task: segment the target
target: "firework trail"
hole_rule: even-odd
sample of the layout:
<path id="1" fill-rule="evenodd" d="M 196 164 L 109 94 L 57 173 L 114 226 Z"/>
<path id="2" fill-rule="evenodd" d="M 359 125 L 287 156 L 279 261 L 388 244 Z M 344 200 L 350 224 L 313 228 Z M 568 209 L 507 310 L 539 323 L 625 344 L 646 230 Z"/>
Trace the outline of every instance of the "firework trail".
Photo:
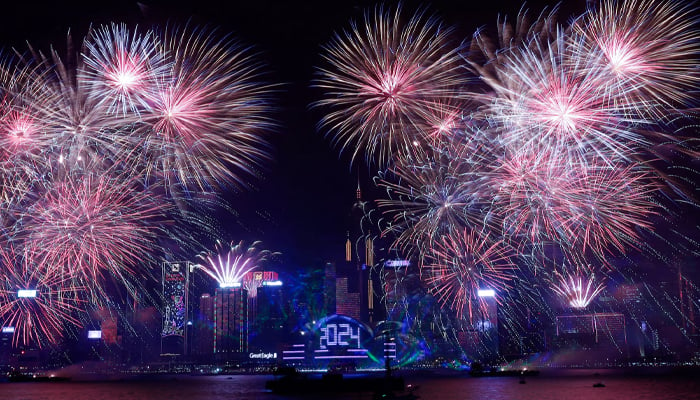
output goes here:
<path id="1" fill-rule="evenodd" d="M 571 307 L 579 309 L 586 308 L 594 299 L 599 294 L 605 289 L 605 282 L 596 279 L 591 266 L 585 267 L 578 266 L 571 271 L 554 271 L 552 282 L 552 290 L 559 295 Z"/>
<path id="2" fill-rule="evenodd" d="M 604 70 L 608 86 L 620 92 L 627 106 L 633 108 L 636 113 L 649 114 L 661 120 L 668 111 L 687 105 L 700 81 L 696 65 L 700 47 L 697 38 L 698 19 L 693 6 L 689 3 L 669 1 L 642 0 L 622 1 L 602 0 L 597 6 L 593 5 L 587 12 L 572 25 L 572 40 L 578 42 L 576 56 L 591 61 Z"/>
<path id="3" fill-rule="evenodd" d="M 473 318 L 473 306 L 479 306 L 478 293 L 479 289 L 491 289 L 497 291 L 506 290 L 509 286 L 508 281 L 512 279 L 514 266 L 511 260 L 513 253 L 502 240 L 495 240 L 487 235 L 465 229 L 448 236 L 446 234 L 436 241 L 426 257 L 422 272 L 426 283 L 439 302 L 451 308 L 461 317 L 466 317 L 471 322 Z"/>
<path id="4" fill-rule="evenodd" d="M 247 247 L 242 241 L 237 244 L 232 242 L 228 250 L 224 249 L 221 243 L 217 243 L 215 254 L 205 253 L 198 256 L 205 264 L 198 264 L 197 267 L 216 280 L 222 288 L 231 287 L 236 287 L 242 285 L 244 276 L 258 267 L 274 254 L 270 252 L 271 251 L 259 249 L 260 242 L 255 242 Z"/>
<path id="5" fill-rule="evenodd" d="M 451 47 L 449 40 L 451 32 L 433 18 L 427 18 L 424 12 L 417 12 L 406 23 L 402 22 L 402 10 L 398 6 L 393 13 L 378 6 L 373 13 L 366 12 L 363 26 L 353 22 L 350 30 L 336 36 L 325 48 L 324 57 L 329 67 L 319 69 L 320 76 L 314 84 L 325 91 L 325 99 L 318 102 L 316 106 L 327 106 L 333 110 L 322 119 L 321 126 L 332 132 L 333 140 L 342 150 L 351 152 L 353 161 L 362 154 L 371 162 L 386 166 L 395 153 L 414 153 L 414 141 L 423 142 L 422 131 L 413 129 L 414 124 L 420 124 L 428 112 L 459 97 L 459 89 L 466 80 L 459 69 L 460 61 L 457 48 Z"/>
<path id="6" fill-rule="evenodd" d="M 5 327 L 14 327 L 13 346 L 34 344 L 39 346 L 57 343 L 63 336 L 66 328 L 82 326 L 78 316 L 82 311 L 83 301 L 80 297 L 82 288 L 73 284 L 70 275 L 48 274 L 44 265 L 39 264 L 31 257 L 32 251 L 16 252 L 13 245 L 8 242 L 0 246 L 0 272 L 2 276 L 0 283 L 0 319 Z"/>
<path id="7" fill-rule="evenodd" d="M 389 198 L 380 200 L 377 203 L 382 212 L 390 217 L 389 227 L 384 232 L 398 235 L 394 246 L 405 250 L 419 243 L 425 243 L 429 246 L 432 239 L 466 227 L 481 227 L 486 224 L 490 224 L 493 216 L 483 212 L 485 204 L 491 198 L 490 189 L 489 172 L 482 165 L 490 154 L 482 148 L 483 142 L 479 129 L 469 129 L 459 120 L 460 134 L 465 136 L 455 145 L 456 139 L 432 141 L 431 152 L 411 157 L 397 158 L 393 166 L 377 180 L 378 185 L 386 190 Z"/>
<path id="8" fill-rule="evenodd" d="M 169 204 L 160 202 L 138 186 L 134 179 L 123 175 L 116 176 L 73 173 L 45 183 L 46 187 L 34 189 L 36 200 L 28 205 L 18 225 L 18 234 L 27 246 L 37 252 L 31 256 L 45 265 L 47 275 L 69 276 L 79 284 L 87 287 L 95 297 L 108 276 L 125 283 L 135 276 L 141 275 L 136 267 L 154 252 L 156 234 L 160 233 L 157 225 Z"/>
<path id="9" fill-rule="evenodd" d="M 266 142 L 262 133 L 272 125 L 268 118 L 270 85 L 260 83 L 261 68 L 251 50 L 229 39 L 218 40 L 215 31 L 192 28 L 166 30 L 160 47 L 161 57 L 171 65 L 167 74 L 158 76 L 154 98 L 149 100 L 148 111 L 141 117 L 147 128 L 136 132 L 142 135 L 145 162 L 154 176 L 165 180 L 171 186 L 178 184 L 189 189 L 216 188 L 229 183 L 241 187 L 247 186 L 245 178 L 256 175 L 256 168 L 265 160 L 269 159 Z"/>

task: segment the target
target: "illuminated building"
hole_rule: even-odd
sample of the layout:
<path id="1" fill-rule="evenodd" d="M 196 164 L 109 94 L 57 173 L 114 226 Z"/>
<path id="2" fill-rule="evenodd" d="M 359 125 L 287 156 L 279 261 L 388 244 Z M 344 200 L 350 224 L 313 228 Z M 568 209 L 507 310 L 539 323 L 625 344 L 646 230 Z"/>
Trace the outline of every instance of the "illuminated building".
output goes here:
<path id="1" fill-rule="evenodd" d="M 581 350 L 586 352 L 584 356 L 586 360 L 619 360 L 628 357 L 626 326 L 624 315 L 619 313 L 591 313 L 589 314 L 566 315 L 556 316 L 556 330 L 557 348 L 564 350 Z"/>
<path id="2" fill-rule="evenodd" d="M 162 292 L 164 301 L 163 310 L 163 322 L 161 334 L 161 355 L 178 355 L 187 354 L 187 350 L 186 346 L 187 340 L 186 336 L 187 334 L 186 326 L 188 311 L 189 274 L 191 266 L 189 262 L 164 262 L 162 268 Z"/>
<path id="3" fill-rule="evenodd" d="M 222 355 L 228 354 L 234 356 L 238 353 L 244 353 L 248 351 L 248 295 L 247 290 L 239 286 L 233 287 L 217 288 L 215 293 L 214 310 L 214 337 L 213 350 L 215 354 Z"/>
<path id="4" fill-rule="evenodd" d="M 12 349 L 12 340 L 15 330 L 14 326 L 2 326 L 2 330 L 0 332 L 0 372 L 4 371 L 9 370 L 10 364 L 10 357 Z"/>
<path id="5" fill-rule="evenodd" d="M 336 264 L 328 262 L 325 266 L 323 290 L 324 290 L 324 310 L 329 314 L 334 314 L 336 311 Z M 349 238 L 347 244 L 349 247 Z"/>
<path id="6" fill-rule="evenodd" d="M 371 210 L 368 202 L 363 201 L 360 187 L 358 182 L 355 202 L 352 207 L 350 215 L 350 224 L 351 228 L 348 232 L 345 247 L 345 267 L 343 271 L 339 271 L 336 285 L 343 285 L 347 282 L 348 294 L 357 293 L 359 297 L 359 310 L 358 319 L 371 325 L 375 324 L 376 320 L 374 304 L 377 296 L 372 275 L 375 264 L 375 247 L 372 229 L 376 229 L 371 222 L 370 217 Z M 340 305 L 339 300 L 344 298 L 336 294 L 336 304 Z M 339 277 L 348 277 L 347 281 L 341 281 Z M 347 300 L 354 303 L 354 296 Z M 337 313 L 345 313 L 336 308 Z"/>
<path id="7" fill-rule="evenodd" d="M 196 323 L 196 338 L 195 353 L 199 355 L 211 355 L 214 351 L 214 298 L 208 293 L 204 293 L 200 296 L 199 309 L 199 314 Z"/>
<path id="8" fill-rule="evenodd" d="M 255 314 L 256 318 L 250 318 L 253 327 L 251 337 L 251 351 L 276 354 L 279 349 L 278 345 L 285 337 L 284 327 L 286 322 L 285 313 L 285 302 L 283 289 L 283 283 L 278 280 L 273 281 L 264 281 L 261 286 L 257 288 L 257 308 Z M 264 362 L 268 360 L 263 358 Z"/>
<path id="9" fill-rule="evenodd" d="M 476 298 L 472 300 L 468 318 L 462 331 L 458 332 L 458 340 L 463 350 L 472 360 L 485 361 L 489 361 L 494 359 L 498 356 L 499 352 L 498 317 L 498 309 L 495 290 L 491 289 L 479 289 Z"/>
<path id="10" fill-rule="evenodd" d="M 246 289 L 248 293 L 248 298 L 249 320 L 254 321 L 256 317 L 258 300 L 257 298 L 258 290 L 261 287 L 272 282 L 276 283 L 280 283 L 278 273 L 273 271 L 250 271 L 244 275 L 242 281 L 242 287 Z"/>
<path id="11" fill-rule="evenodd" d="M 339 314 L 348 316 L 359 320 L 361 312 L 360 309 L 360 293 L 356 292 L 349 292 L 348 287 L 349 278 L 345 277 L 340 278 L 336 278 L 336 313 Z"/>

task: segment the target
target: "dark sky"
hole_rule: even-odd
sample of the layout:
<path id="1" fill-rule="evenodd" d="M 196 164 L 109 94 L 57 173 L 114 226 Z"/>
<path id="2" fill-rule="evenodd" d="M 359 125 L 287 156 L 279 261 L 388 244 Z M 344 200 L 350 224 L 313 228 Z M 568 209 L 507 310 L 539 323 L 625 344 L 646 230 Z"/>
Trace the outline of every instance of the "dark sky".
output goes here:
<path id="1" fill-rule="evenodd" d="M 372 1 L 284 1 L 254 0 L 245 2 L 221 0 L 167 1 L 144 1 L 140 3 L 124 1 L 56 2 L 15 1 L 4 5 L 0 17 L 1 46 L 8 51 L 13 46 L 24 50 L 26 41 L 42 49 L 52 44 L 63 46 L 69 28 L 76 38 L 82 37 L 90 23 L 97 25 L 112 22 L 124 22 L 130 25 L 149 26 L 190 20 L 197 24 L 217 27 L 259 50 L 269 72 L 269 81 L 283 84 L 277 97 L 279 111 L 274 116 L 280 126 L 272 138 L 274 162 L 268 166 L 263 180 L 255 183 L 257 189 L 249 193 L 227 196 L 250 232 L 241 234 L 240 224 L 230 227 L 231 237 L 222 239 L 235 240 L 239 234 L 247 239 L 262 239 L 270 250 L 282 252 L 287 263 L 301 265 L 320 259 L 341 259 L 343 252 L 347 217 L 354 199 L 358 178 L 365 190 L 372 176 L 362 165 L 351 167 L 349 158 L 341 155 L 315 127 L 323 110 L 309 110 L 309 104 L 319 99 L 319 92 L 310 88 L 314 67 L 320 65 L 320 47 L 331 39 L 333 33 L 349 26 L 350 19 L 362 19 L 362 13 L 377 3 Z M 521 6 L 520 2 L 492 0 L 482 2 L 442 0 L 424 3 L 413 1 L 403 2 L 405 10 L 412 12 L 421 4 L 448 24 L 456 27 L 455 40 L 460 41 L 468 38 L 480 26 L 493 27 L 499 12 L 514 16 Z M 562 19 L 566 20 L 572 11 L 580 12 L 585 7 L 585 0 L 567 1 Z M 553 6 L 556 2 L 528 1 L 528 7 L 536 13 L 545 5 Z"/>

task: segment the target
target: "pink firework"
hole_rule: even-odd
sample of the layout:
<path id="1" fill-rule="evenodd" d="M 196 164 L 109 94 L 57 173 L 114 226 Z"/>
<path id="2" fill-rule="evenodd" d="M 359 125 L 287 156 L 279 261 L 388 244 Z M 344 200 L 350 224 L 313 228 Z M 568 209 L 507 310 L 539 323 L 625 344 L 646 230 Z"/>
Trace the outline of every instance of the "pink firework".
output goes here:
<path id="1" fill-rule="evenodd" d="M 4 242 L 0 249 L 0 275 L 4 278 L 0 282 L 0 318 L 4 327 L 14 327 L 13 345 L 34 345 L 41 347 L 46 344 L 55 344 L 63 337 L 66 328 L 82 326 L 79 318 L 82 301 L 79 296 L 82 290 L 66 275 L 48 274 L 44 265 L 37 264 L 31 256 L 32 252 L 28 250 L 22 254 L 16 253 L 13 246 Z"/>
<path id="2" fill-rule="evenodd" d="M 398 234 L 395 246 L 405 249 L 423 242 L 428 247 L 431 240 L 454 231 L 460 231 L 466 227 L 479 227 L 490 223 L 487 215 L 481 212 L 490 199 L 488 174 L 481 168 L 479 156 L 481 143 L 478 137 L 481 133 L 477 130 L 468 130 L 464 126 L 462 132 L 472 133 L 471 142 L 463 141 L 440 140 L 436 138 L 433 142 L 434 147 L 432 152 L 409 158 L 397 158 L 395 165 L 379 182 L 379 186 L 385 188 L 390 199 L 379 200 L 378 205 L 387 215 L 391 216 L 391 223 L 388 230 Z"/>
<path id="3" fill-rule="evenodd" d="M 198 264 L 198 267 L 217 281 L 222 288 L 231 287 L 238 287 L 242 286 L 244 276 L 260 266 L 273 254 L 267 250 L 258 249 L 260 242 L 255 242 L 247 247 L 242 241 L 237 244 L 232 242 L 229 248 L 225 249 L 218 243 L 214 254 L 209 253 L 199 255 L 205 264 Z"/>
<path id="4" fill-rule="evenodd" d="M 79 78 L 90 88 L 92 94 L 108 104 L 106 112 L 126 116 L 130 113 L 141 114 L 149 107 L 148 100 L 155 96 L 158 81 L 169 81 L 170 67 L 164 58 L 162 52 L 158 51 L 161 44 L 152 30 L 141 33 L 136 30 L 130 32 L 125 25 L 112 24 L 91 31 L 85 42 L 84 67 Z"/>
<path id="5" fill-rule="evenodd" d="M 559 238 L 560 223 L 566 219 L 560 214 L 565 211 L 563 197 L 571 182 L 570 171 L 566 162 L 555 153 L 548 152 L 544 151 L 523 151 L 505 155 L 494 171 L 492 181 L 497 191 L 493 199 L 494 210 L 501 217 L 503 233 L 521 243 L 537 243 L 550 238 Z"/>
<path id="6" fill-rule="evenodd" d="M 28 206 L 20 223 L 21 234 L 26 244 L 37 253 L 32 256 L 46 266 L 46 273 L 73 277 L 76 281 L 89 283 L 92 295 L 98 293 L 108 276 L 120 282 L 127 282 L 133 277 L 142 275 L 137 266 L 147 260 L 153 249 L 155 236 L 158 230 L 155 224 L 162 215 L 165 205 L 145 191 L 136 186 L 134 180 L 124 176 L 111 177 L 107 174 L 96 176 L 88 173 L 81 175 L 77 174 L 58 176 L 52 181 L 48 181 L 34 203 Z"/>
<path id="7" fill-rule="evenodd" d="M 605 285 L 603 281 L 597 281 L 592 269 L 589 265 L 588 267 L 577 267 L 572 271 L 554 272 L 553 283 L 552 288 L 570 307 L 584 309 L 594 300 L 597 295 L 605 289 Z"/>
<path id="8" fill-rule="evenodd" d="M 692 97 L 699 80 L 696 62 L 700 49 L 697 32 L 697 12 L 691 4 L 677 1 L 655 0 L 636 0 L 624 1 L 602 0 L 597 7 L 593 7 L 582 17 L 572 25 L 575 40 L 581 43 L 578 56 L 595 60 L 606 72 L 607 85 L 623 92 L 627 105 L 634 108 L 635 112 L 645 115 L 652 111 L 654 116 L 662 117 L 661 109 L 681 106 Z"/>
<path id="9" fill-rule="evenodd" d="M 659 188 L 652 179 L 649 172 L 641 167 L 618 165 L 596 165 L 576 168 L 570 176 L 572 180 L 561 197 L 564 208 L 560 214 L 563 218 L 561 225 L 563 229 L 562 239 L 581 251 L 592 250 L 601 256 L 612 248 L 622 253 L 637 246 L 642 231 L 653 229 L 651 218 L 661 209 L 652 196 Z"/>
<path id="10" fill-rule="evenodd" d="M 479 298 L 478 294 L 480 289 L 502 290 L 509 287 L 508 281 L 512 280 L 514 267 L 511 260 L 514 254 L 502 240 L 495 240 L 488 235 L 467 229 L 463 229 L 452 234 L 443 236 L 435 241 L 432 248 L 428 250 L 422 269 L 421 276 L 440 303 L 451 308 L 461 317 L 468 317 L 470 321 L 473 316 L 474 306 L 479 307 Z"/>
<path id="11" fill-rule="evenodd" d="M 414 140 L 422 141 L 422 131 L 413 129 L 413 125 L 439 104 L 449 104 L 455 97 L 460 98 L 459 88 L 466 80 L 460 68 L 460 59 L 456 48 L 451 46 L 449 41 L 450 29 L 446 29 L 434 19 L 426 18 L 423 12 L 417 12 L 406 23 L 402 22 L 402 14 L 400 6 L 393 13 L 378 6 L 374 13 L 366 12 L 363 25 L 352 24 L 352 29 L 337 36 L 326 46 L 324 57 L 330 66 L 320 69 L 320 76 L 314 84 L 324 90 L 325 98 L 316 104 L 330 108 L 330 112 L 322 120 L 320 124 L 334 134 L 333 140 L 342 150 L 351 152 L 353 160 L 363 153 L 370 161 L 374 156 L 380 165 L 387 164 L 395 153 L 411 153 Z"/>
<path id="12" fill-rule="evenodd" d="M 95 163 L 105 157 L 109 157 L 117 163 L 124 154 L 124 138 L 118 134 L 119 130 L 133 121 L 125 121 L 123 116 L 108 112 L 108 104 L 102 96 L 93 95 L 91 84 L 77 77 L 84 76 L 85 63 L 81 57 L 72 52 L 72 38 L 68 37 L 68 54 L 62 57 L 57 51 L 53 50 L 48 57 L 40 53 L 34 53 L 34 60 L 25 61 L 30 65 L 35 63 L 46 79 L 45 84 L 36 90 L 36 96 L 32 99 L 33 109 L 31 116 L 40 122 L 45 128 L 42 136 L 48 145 L 43 155 L 55 167 L 59 164 L 69 168 L 80 168 L 90 163 Z"/>
<path id="13" fill-rule="evenodd" d="M 179 184 L 189 188 L 202 188 L 217 187 L 227 182 L 246 187 L 245 178 L 256 175 L 256 168 L 269 157 L 264 133 L 272 126 L 267 116 L 270 86 L 260 82 L 261 68 L 250 50 L 230 40 L 218 40 L 214 31 L 184 28 L 167 31 L 162 39 L 161 56 L 170 66 L 169 72 L 159 79 L 155 95 L 149 103 L 149 111 L 142 116 L 148 128 L 141 131 L 146 156 L 155 176 L 165 178 L 171 186 Z"/>
<path id="14" fill-rule="evenodd" d="M 579 58 L 570 57 L 570 44 L 563 32 L 559 31 L 553 42 L 541 46 L 513 49 L 509 52 L 510 56 L 499 65 L 501 81 L 487 81 L 493 90 L 491 96 L 480 96 L 485 105 L 480 109 L 499 131 L 500 140 L 511 149 L 546 146 L 566 150 L 568 158 L 580 163 L 588 154 L 593 153 L 600 157 L 620 159 L 629 159 L 634 151 L 634 145 L 644 144 L 644 137 L 628 127 L 638 121 L 628 116 L 618 97 L 626 94 L 615 91 L 607 84 L 603 70 Z"/>

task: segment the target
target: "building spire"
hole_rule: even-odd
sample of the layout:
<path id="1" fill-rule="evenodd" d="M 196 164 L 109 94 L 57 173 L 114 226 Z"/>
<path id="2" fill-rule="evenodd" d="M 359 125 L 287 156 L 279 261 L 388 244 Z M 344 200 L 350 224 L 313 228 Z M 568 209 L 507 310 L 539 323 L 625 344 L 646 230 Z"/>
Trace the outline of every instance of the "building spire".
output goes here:
<path id="1" fill-rule="evenodd" d="M 352 245 L 350 239 L 350 233 L 351 232 L 347 231 L 346 248 L 346 261 L 349 262 L 352 260 Z"/>
<path id="2" fill-rule="evenodd" d="M 357 201 L 361 201 L 362 195 L 361 197 L 361 192 L 359 176 L 358 175 L 358 179 L 356 193 L 356 197 Z"/>

